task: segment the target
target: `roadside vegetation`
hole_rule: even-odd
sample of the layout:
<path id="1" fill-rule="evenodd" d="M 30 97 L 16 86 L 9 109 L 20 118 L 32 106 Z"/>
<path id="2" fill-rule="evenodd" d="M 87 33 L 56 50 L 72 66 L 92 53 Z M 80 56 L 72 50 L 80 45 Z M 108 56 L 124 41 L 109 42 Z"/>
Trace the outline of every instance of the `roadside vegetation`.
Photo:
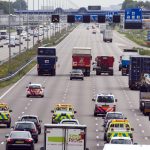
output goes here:
<path id="1" fill-rule="evenodd" d="M 18 55 L 11 59 L 11 65 L 9 65 L 9 62 L 6 62 L 1 65 L 0 66 L 0 78 L 3 78 L 8 76 L 14 73 L 18 70 L 23 66 L 29 62 L 34 58 L 36 57 L 36 52 L 38 47 L 40 46 L 42 46 L 38 44 L 34 44 L 36 45 L 32 48 L 23 52 L 19 55 Z M 63 40 L 76 26 L 74 25 L 75 26 L 70 26 L 68 30 L 67 31 L 64 29 L 60 32 L 62 33 L 58 32 L 54 35 L 56 36 L 53 36 L 49 39 L 43 39 L 45 40 L 41 42 L 43 43 L 41 44 L 47 46 L 54 46 Z M 36 61 L 32 61 L 26 68 L 19 72 L 16 76 L 9 80 L 5 81 L 1 81 L 0 84 L 0 88 L 4 87 L 15 82 L 21 78 L 24 74 L 25 75 L 34 65 L 35 67 Z"/>
<path id="2" fill-rule="evenodd" d="M 121 30 L 123 31 L 118 30 L 118 32 L 125 35 L 126 37 L 139 45 L 146 47 L 150 47 L 150 46 L 147 42 L 146 39 L 147 41 L 147 31 L 149 30 L 144 29 L 142 30 Z"/>

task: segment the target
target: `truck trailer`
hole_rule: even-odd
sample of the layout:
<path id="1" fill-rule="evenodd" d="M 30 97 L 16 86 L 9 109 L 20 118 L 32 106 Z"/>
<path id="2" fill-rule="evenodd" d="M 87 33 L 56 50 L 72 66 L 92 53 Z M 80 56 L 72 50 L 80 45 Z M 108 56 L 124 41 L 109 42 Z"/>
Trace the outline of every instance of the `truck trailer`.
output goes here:
<path id="1" fill-rule="evenodd" d="M 44 145 L 43 150 L 88 150 L 88 148 L 86 148 L 87 129 L 86 125 L 82 125 L 66 124 L 45 124 L 44 127 Z"/>
<path id="2" fill-rule="evenodd" d="M 149 74 L 150 72 L 150 56 L 142 56 L 138 55 L 140 56 L 130 56 L 130 60 L 129 73 L 129 80 L 128 85 L 129 83 L 129 88 L 132 90 L 139 90 L 140 88 L 141 83 L 142 85 L 141 81 L 142 83 L 142 79 L 144 75 L 145 74 Z"/>
<path id="3" fill-rule="evenodd" d="M 72 53 L 72 69 L 81 69 L 85 77 L 86 76 L 90 76 L 91 64 L 92 57 L 91 52 L 91 48 L 85 47 L 74 47 Z"/>
<path id="4" fill-rule="evenodd" d="M 56 61 L 57 63 L 56 48 L 54 47 L 38 47 L 37 58 L 37 69 L 38 75 L 50 75 L 55 76 L 56 74 Z"/>
<path id="5" fill-rule="evenodd" d="M 112 30 L 108 29 L 106 29 L 105 31 L 104 29 L 103 36 L 103 41 L 106 42 L 108 42 L 106 41 L 112 42 L 113 33 Z"/>
<path id="6" fill-rule="evenodd" d="M 108 73 L 109 75 L 113 75 L 113 71 L 114 57 L 112 56 L 97 56 L 95 59 L 95 60 L 97 64 L 96 71 L 96 75 L 101 75 L 101 73 Z"/>
<path id="7" fill-rule="evenodd" d="M 139 55 L 138 50 L 134 49 L 124 49 L 122 55 L 120 56 L 119 67 L 119 71 L 123 72 L 122 73 L 122 76 L 127 75 L 129 74 L 129 70 L 130 60 L 130 56 L 132 55 L 136 56 L 134 55 Z"/>

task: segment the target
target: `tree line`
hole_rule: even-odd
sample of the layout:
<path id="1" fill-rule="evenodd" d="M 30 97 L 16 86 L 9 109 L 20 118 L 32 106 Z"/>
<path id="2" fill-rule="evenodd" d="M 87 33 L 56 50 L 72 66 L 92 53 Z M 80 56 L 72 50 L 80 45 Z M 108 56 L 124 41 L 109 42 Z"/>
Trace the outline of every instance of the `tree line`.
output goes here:
<path id="1" fill-rule="evenodd" d="M 150 9 L 150 1 L 142 2 L 144 1 L 127 0 L 125 0 L 122 5 L 122 10 L 129 8 L 138 8 L 138 7 L 148 10 Z"/>
<path id="2" fill-rule="evenodd" d="M 10 5 L 8 1 L 0 1 L 0 11 L 1 9 L 4 13 L 5 14 L 9 14 L 9 12 L 13 14 L 14 12 L 14 10 L 27 10 L 27 4 L 25 0 L 17 0 L 14 2 L 10 2 Z"/>

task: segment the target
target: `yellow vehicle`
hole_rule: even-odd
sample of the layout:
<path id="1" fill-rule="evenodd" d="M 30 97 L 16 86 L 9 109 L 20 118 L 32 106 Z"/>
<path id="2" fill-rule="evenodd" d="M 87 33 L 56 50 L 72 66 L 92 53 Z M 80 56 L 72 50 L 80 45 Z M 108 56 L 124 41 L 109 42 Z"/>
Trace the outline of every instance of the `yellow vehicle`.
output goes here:
<path id="1" fill-rule="evenodd" d="M 118 119 L 116 120 L 112 120 L 109 124 L 107 132 L 104 134 L 104 141 L 105 139 L 108 143 L 110 141 L 112 137 L 130 137 L 133 141 L 133 132 L 131 132 L 135 130 L 132 128 L 131 127 L 128 120 L 126 119 Z"/>
<path id="2" fill-rule="evenodd" d="M 0 103 L 0 124 L 6 124 L 8 129 L 9 127 L 10 129 L 11 123 L 11 117 L 10 112 L 12 112 L 12 110 L 9 110 L 9 108 L 7 104 L 5 103 Z"/>
<path id="3" fill-rule="evenodd" d="M 62 119 L 75 119 L 74 115 L 76 112 L 71 104 L 58 104 L 53 108 L 55 109 L 51 111 L 53 114 L 52 119 L 52 123 L 56 123 L 56 124 L 61 122 Z"/>

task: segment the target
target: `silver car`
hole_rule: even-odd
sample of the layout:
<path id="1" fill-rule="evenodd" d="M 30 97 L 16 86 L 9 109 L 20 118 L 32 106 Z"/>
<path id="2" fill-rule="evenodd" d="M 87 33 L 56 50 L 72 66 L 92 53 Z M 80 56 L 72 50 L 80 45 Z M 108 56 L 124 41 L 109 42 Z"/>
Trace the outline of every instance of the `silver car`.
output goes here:
<path id="1" fill-rule="evenodd" d="M 84 75 L 81 69 L 73 69 L 70 73 L 70 80 L 75 79 L 79 79 L 84 80 Z"/>

